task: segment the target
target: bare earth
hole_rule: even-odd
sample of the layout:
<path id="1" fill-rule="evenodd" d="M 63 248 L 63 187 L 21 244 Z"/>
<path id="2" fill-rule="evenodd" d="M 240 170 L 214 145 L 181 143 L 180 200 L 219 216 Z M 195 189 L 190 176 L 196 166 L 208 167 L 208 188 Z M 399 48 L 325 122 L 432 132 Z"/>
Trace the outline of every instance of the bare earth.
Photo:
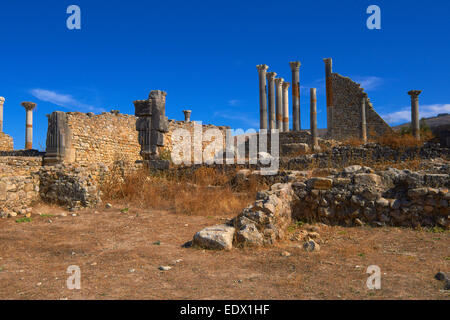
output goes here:
<path id="1" fill-rule="evenodd" d="M 288 240 L 270 248 L 250 249 L 234 249 L 228 253 L 181 247 L 198 231 L 204 227 L 223 222 L 224 217 L 216 216 L 210 217 L 177 215 L 161 211 L 148 211 L 132 208 L 126 213 L 121 213 L 122 206 L 117 205 L 113 209 L 80 211 L 75 218 L 68 212 L 66 217 L 59 216 L 63 209 L 48 207 L 37 208 L 33 211 L 55 216 L 33 215 L 32 222 L 17 223 L 15 219 L 0 220 L 0 299 L 448 299 L 450 293 L 443 290 L 443 284 L 432 277 L 439 271 L 450 272 L 450 234 L 397 228 L 350 228 L 321 226 L 320 234 L 324 241 L 320 252 L 308 253 L 293 246 L 302 244 Z M 368 290 L 366 268 L 371 265 L 379 265 L 382 275 L 381 290 Z M 77 265 L 81 270 L 81 290 L 69 290 L 66 285 L 67 267 Z M 168 271 L 159 271 L 158 267 L 168 265 L 174 267 Z M 280 256 L 283 251 L 291 253 L 289 257 Z M 182 259 L 178 264 L 173 262 Z"/>

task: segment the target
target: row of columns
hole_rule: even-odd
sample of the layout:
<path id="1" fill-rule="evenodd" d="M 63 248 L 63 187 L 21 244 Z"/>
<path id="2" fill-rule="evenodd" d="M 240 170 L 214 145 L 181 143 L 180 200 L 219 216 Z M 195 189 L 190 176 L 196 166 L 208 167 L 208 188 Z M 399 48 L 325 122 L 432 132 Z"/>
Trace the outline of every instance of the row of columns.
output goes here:
<path id="1" fill-rule="evenodd" d="M 265 64 L 257 66 L 259 77 L 260 120 L 260 129 L 277 129 L 283 132 L 289 131 L 289 97 L 288 90 L 291 85 L 291 83 L 287 82 L 282 78 L 276 78 L 277 73 L 273 72 L 266 72 L 270 68 Z M 292 88 L 293 110 L 293 131 L 300 131 L 300 91 L 299 76 L 300 62 L 296 62 L 290 62 L 292 72 Z"/>

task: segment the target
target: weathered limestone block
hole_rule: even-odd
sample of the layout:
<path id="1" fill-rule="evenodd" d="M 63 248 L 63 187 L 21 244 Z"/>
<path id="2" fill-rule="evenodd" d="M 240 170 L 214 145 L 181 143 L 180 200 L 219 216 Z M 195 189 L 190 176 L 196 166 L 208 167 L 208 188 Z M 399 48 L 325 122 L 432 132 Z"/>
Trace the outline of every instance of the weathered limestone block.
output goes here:
<path id="1" fill-rule="evenodd" d="M 195 234 L 193 240 L 193 244 L 207 249 L 224 250 L 231 250 L 235 231 L 235 228 L 230 226 L 224 225 L 216 225 L 218 226 L 208 227 L 202 230 Z"/>
<path id="2" fill-rule="evenodd" d="M 254 223 L 249 223 L 244 225 L 243 225 L 241 229 L 237 232 L 236 236 L 236 240 L 238 243 L 242 243 L 245 245 L 262 245 L 264 241 L 264 237 L 258 230 Z"/>

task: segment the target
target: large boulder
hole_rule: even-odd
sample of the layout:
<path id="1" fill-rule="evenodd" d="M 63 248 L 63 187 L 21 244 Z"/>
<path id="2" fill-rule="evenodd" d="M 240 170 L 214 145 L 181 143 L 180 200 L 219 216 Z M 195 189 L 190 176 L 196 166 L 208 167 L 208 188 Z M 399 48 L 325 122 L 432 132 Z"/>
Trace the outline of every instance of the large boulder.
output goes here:
<path id="1" fill-rule="evenodd" d="M 224 250 L 228 250 L 232 249 L 232 245 L 235 231 L 235 228 L 227 225 L 218 225 L 216 226 L 208 227 L 200 231 L 195 234 L 193 240 L 193 244 L 207 249 Z"/>

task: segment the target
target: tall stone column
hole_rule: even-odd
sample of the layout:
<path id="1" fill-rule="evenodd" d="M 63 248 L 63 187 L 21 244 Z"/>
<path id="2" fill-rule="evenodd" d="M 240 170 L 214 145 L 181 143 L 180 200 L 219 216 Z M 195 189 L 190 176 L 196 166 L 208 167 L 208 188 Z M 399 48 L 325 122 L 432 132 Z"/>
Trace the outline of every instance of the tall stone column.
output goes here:
<path id="1" fill-rule="evenodd" d="M 333 101 L 332 78 L 332 59 L 330 58 L 327 58 L 323 59 L 325 63 L 325 69 L 326 89 L 327 111 L 327 133 L 330 138 L 332 138 L 333 132 L 332 133 L 333 123 Z"/>
<path id="2" fill-rule="evenodd" d="M 4 97 L 0 97 L 0 133 L 3 132 L 3 107 L 5 99 Z"/>
<path id="3" fill-rule="evenodd" d="M 293 103 L 292 101 L 293 109 L 293 131 L 298 131 L 301 129 L 300 120 L 300 81 L 299 72 L 301 64 L 299 61 L 295 61 L 297 62 L 290 62 L 290 65 L 292 73 L 292 97 Z"/>
<path id="4" fill-rule="evenodd" d="M 418 90 L 412 90 L 407 93 L 411 96 L 411 121 L 412 133 L 415 138 L 415 139 L 420 140 L 420 132 L 419 111 L 419 95 L 420 95 L 422 91 Z"/>
<path id="5" fill-rule="evenodd" d="M 36 106 L 36 103 L 28 102 L 22 102 L 23 103 L 21 105 L 25 108 L 26 112 L 26 131 L 25 148 L 26 150 L 30 150 L 32 149 L 33 139 L 33 113 L 32 113 Z"/>
<path id="6" fill-rule="evenodd" d="M 364 92 L 361 96 L 361 108 L 360 112 L 361 116 L 361 139 L 364 144 L 368 143 L 367 142 L 367 132 L 366 113 L 366 106 L 367 94 L 365 93 Z"/>
<path id="7" fill-rule="evenodd" d="M 267 129 L 268 124 L 267 109 L 267 94 L 266 77 L 266 73 L 269 67 L 268 66 L 263 64 L 264 65 L 257 65 L 257 68 L 259 76 L 259 88 L 260 110 L 260 129 Z"/>
<path id="8" fill-rule="evenodd" d="M 311 138 L 311 149 L 315 151 L 319 149 L 318 139 L 317 120 L 317 103 L 316 92 L 316 88 L 311 88 L 310 91 L 310 116 Z"/>
<path id="9" fill-rule="evenodd" d="M 288 82 L 284 82 L 283 85 L 283 110 L 282 114 L 283 132 L 288 132 L 289 130 L 289 91 L 290 83 Z"/>
<path id="10" fill-rule="evenodd" d="M 283 130 L 282 118 L 283 100 L 283 87 L 284 79 L 282 78 L 278 78 L 275 80 L 276 84 L 276 129 L 278 129 L 281 133 Z"/>
<path id="11" fill-rule="evenodd" d="M 276 122 L 275 107 L 276 103 L 275 88 L 275 78 L 277 74 L 274 72 L 270 72 L 265 76 L 267 77 L 269 90 L 268 91 L 269 111 L 269 129 L 271 130 L 276 128 Z"/>
<path id="12" fill-rule="evenodd" d="M 185 116 L 185 122 L 188 123 L 192 121 L 190 119 L 192 111 L 190 110 L 183 110 L 183 112 Z"/>

